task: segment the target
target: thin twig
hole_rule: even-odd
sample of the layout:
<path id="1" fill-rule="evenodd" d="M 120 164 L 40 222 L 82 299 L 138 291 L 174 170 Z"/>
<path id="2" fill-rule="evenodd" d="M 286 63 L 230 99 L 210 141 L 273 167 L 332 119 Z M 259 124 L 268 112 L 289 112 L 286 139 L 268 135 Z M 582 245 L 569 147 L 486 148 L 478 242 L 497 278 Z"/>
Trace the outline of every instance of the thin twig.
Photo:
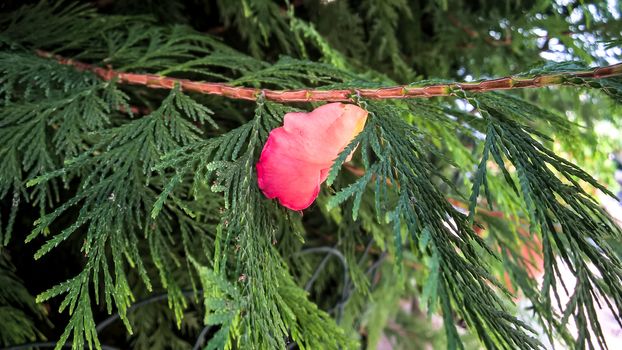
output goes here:
<path id="1" fill-rule="evenodd" d="M 281 102 L 343 101 L 353 101 L 353 95 L 369 99 L 388 99 L 425 98 L 443 96 L 451 96 L 456 91 L 462 91 L 476 93 L 492 91 L 525 88 L 533 88 L 565 84 L 571 78 L 598 79 L 617 76 L 622 76 L 622 63 L 609 66 L 595 68 L 590 70 L 550 74 L 531 77 L 507 77 L 476 82 L 458 82 L 421 86 L 414 86 L 406 85 L 375 88 L 323 90 L 319 89 L 279 90 L 260 89 L 247 87 L 236 87 L 221 83 L 194 81 L 186 79 L 174 78 L 150 74 L 141 74 L 122 72 L 111 69 L 99 67 L 42 51 L 37 51 L 38 56 L 56 59 L 59 63 L 72 66 L 81 71 L 90 71 L 106 81 L 115 80 L 121 83 L 159 89 L 172 89 L 178 85 L 184 91 L 223 96 L 228 98 L 246 100 L 254 100 L 262 93 L 266 100 Z"/>

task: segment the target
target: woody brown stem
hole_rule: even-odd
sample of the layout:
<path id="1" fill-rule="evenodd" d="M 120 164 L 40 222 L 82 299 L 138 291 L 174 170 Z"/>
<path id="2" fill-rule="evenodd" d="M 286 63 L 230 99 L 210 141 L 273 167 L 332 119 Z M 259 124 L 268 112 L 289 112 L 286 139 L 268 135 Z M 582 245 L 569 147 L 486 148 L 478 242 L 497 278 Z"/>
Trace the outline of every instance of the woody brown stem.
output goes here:
<path id="1" fill-rule="evenodd" d="M 81 71 L 90 71 L 107 81 L 115 79 L 121 83 L 146 86 L 150 88 L 167 89 L 172 89 L 178 84 L 183 91 L 223 96 L 229 98 L 247 100 L 256 100 L 258 96 L 263 95 L 265 99 L 278 102 L 351 101 L 357 96 L 368 99 L 390 99 L 423 98 L 454 95 L 456 91 L 478 93 L 491 91 L 541 87 L 566 84 L 568 80 L 573 78 L 594 79 L 622 76 L 622 64 L 600 67 L 589 70 L 551 74 L 532 77 L 507 77 L 477 82 L 458 82 L 421 86 L 411 86 L 407 85 L 377 88 L 324 90 L 318 89 L 284 90 L 256 89 L 257 88 L 231 86 L 223 83 L 203 82 L 162 76 L 151 74 L 141 74 L 121 72 L 88 64 L 42 51 L 36 51 L 39 56 L 56 59 L 59 63 L 72 66 Z"/>

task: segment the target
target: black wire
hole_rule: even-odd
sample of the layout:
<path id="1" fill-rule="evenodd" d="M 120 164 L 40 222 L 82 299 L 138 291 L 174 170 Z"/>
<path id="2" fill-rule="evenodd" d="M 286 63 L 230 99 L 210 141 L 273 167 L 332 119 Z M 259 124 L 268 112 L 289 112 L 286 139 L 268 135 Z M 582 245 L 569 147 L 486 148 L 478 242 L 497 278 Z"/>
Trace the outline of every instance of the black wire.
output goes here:
<path id="1" fill-rule="evenodd" d="M 356 288 L 352 284 L 351 288 L 348 284 L 348 288 L 343 288 L 346 293 L 329 311 L 330 313 L 337 311 L 337 315 L 336 318 L 338 322 L 345 307 L 352 294 Z M 384 261 L 388 253 L 385 250 L 380 256 L 365 272 L 366 275 L 372 274 L 371 280 L 373 281 L 378 268 Z M 362 262 L 362 260 L 359 261 Z"/>
<path id="2" fill-rule="evenodd" d="M 311 278 L 305 286 L 305 290 L 309 291 L 313 283 L 325 265 L 331 255 L 338 257 L 344 267 L 344 285 L 342 297 L 330 310 L 331 313 L 336 310 L 339 311 L 338 315 L 341 315 L 346 304 L 352 293 L 355 289 L 348 277 L 348 271 L 346 259 L 340 251 L 333 247 L 314 247 L 301 250 L 297 255 L 301 255 L 307 253 L 324 252 L 328 253 L 321 262 Z M 384 261 L 387 256 L 387 252 L 385 250 L 380 256 L 365 272 L 366 276 L 370 274 L 374 275 L 378 268 Z M 370 239 L 362 255 L 358 261 L 358 265 L 364 263 L 373 244 L 373 239 Z M 291 342 L 287 347 L 288 350 L 294 349 L 298 346 L 296 342 Z"/>
<path id="3" fill-rule="evenodd" d="M 339 322 L 343 314 L 344 308 L 350 298 L 350 297 L 356 288 L 353 284 L 351 279 L 348 279 L 346 287 L 344 287 L 344 293 L 342 293 L 342 298 L 335 305 L 331 310 L 331 312 L 338 308 L 338 312 L 336 318 Z M 360 267 L 364 263 L 373 244 L 374 240 L 375 239 L 371 238 L 366 246 L 364 251 L 357 263 Z M 373 266 L 380 263 L 384 258 L 385 253 L 383 252 L 378 261 L 375 262 Z M 368 274 L 370 270 L 366 270 L 366 274 Z"/>
<path id="4" fill-rule="evenodd" d="M 168 299 L 168 293 L 163 293 L 161 294 L 155 295 L 137 302 L 128 308 L 127 313 L 141 306 L 149 304 L 155 302 Z M 119 313 L 115 313 L 117 314 L 112 315 L 96 325 L 96 332 L 98 333 L 120 318 Z M 191 296 L 203 292 L 202 288 L 197 290 L 184 290 L 180 293 L 185 296 Z"/>
<path id="5" fill-rule="evenodd" d="M 193 347 L 193 350 L 199 350 L 201 346 L 204 342 L 205 341 L 205 337 L 211 328 L 210 324 L 209 326 L 205 326 L 198 336 L 196 341 Z"/>
<path id="6" fill-rule="evenodd" d="M 384 261 L 387 255 L 387 252 L 383 252 L 380 256 L 378 260 L 376 261 L 367 269 L 366 274 L 370 274 L 371 273 L 379 267 Z"/>
<path id="7" fill-rule="evenodd" d="M 367 257 L 370 250 L 374 242 L 374 240 L 375 239 L 371 238 L 366 246 L 364 251 L 361 257 L 358 262 L 358 265 L 360 265 L 364 262 Z"/>
<path id="8" fill-rule="evenodd" d="M 348 272 L 348 268 L 346 259 L 340 251 L 334 248 L 330 247 L 313 247 L 311 248 L 303 249 L 295 255 L 301 255 L 305 254 L 312 253 L 324 252 L 336 256 L 340 261 L 343 267 L 344 273 L 344 287 L 347 285 L 349 273 Z"/>

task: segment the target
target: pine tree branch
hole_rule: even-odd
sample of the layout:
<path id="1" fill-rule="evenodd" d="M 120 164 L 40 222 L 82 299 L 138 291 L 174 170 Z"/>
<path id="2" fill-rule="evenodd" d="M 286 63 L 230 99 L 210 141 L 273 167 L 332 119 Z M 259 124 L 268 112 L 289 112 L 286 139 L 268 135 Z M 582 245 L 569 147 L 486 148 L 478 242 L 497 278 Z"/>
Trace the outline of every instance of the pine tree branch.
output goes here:
<path id="1" fill-rule="evenodd" d="M 457 82 L 420 86 L 403 85 L 399 86 L 375 88 L 322 90 L 318 89 L 283 90 L 260 89 L 247 87 L 236 87 L 222 83 L 194 81 L 186 79 L 174 78 L 151 74 L 142 74 L 121 72 L 108 68 L 104 68 L 38 50 L 37 54 L 42 57 L 53 58 L 62 64 L 72 66 L 81 71 L 90 71 L 106 81 L 115 80 L 120 83 L 145 86 L 150 88 L 165 89 L 172 89 L 178 84 L 183 91 L 223 96 L 234 99 L 255 100 L 261 94 L 267 100 L 285 103 L 290 102 L 337 101 L 352 101 L 354 97 L 361 97 L 369 99 L 387 99 L 426 98 L 444 96 L 451 96 L 456 90 L 474 93 L 525 88 L 535 88 L 565 84 L 570 79 L 576 78 L 585 79 L 598 79 L 622 76 L 622 64 L 599 67 L 589 70 L 538 75 L 531 77 L 521 77 L 513 76 L 476 82 Z"/>

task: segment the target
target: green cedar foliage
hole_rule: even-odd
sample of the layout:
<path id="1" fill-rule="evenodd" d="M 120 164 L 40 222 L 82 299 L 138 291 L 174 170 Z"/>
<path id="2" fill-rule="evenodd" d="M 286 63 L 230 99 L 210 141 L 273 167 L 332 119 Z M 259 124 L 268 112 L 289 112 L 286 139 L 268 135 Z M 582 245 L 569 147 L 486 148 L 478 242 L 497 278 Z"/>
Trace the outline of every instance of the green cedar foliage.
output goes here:
<path id="1" fill-rule="evenodd" d="M 44 312 L 42 308 L 35 303 L 35 298 L 31 295 L 23 284 L 15 274 L 15 268 L 9 260 L 6 252 L 3 248 L 0 252 L 0 284 L 3 288 L 0 294 L 0 329 L 0 346 L 7 346 L 32 341 L 42 336 L 42 335 L 37 329 L 35 320 L 43 318 Z"/>
<path id="2" fill-rule="evenodd" d="M 390 101 L 353 100 L 371 113 L 365 128 L 340 154 L 315 205 L 301 216 L 265 198 L 257 186 L 255 164 L 270 131 L 281 124 L 285 113 L 309 109 L 319 104 L 288 105 L 265 101 L 261 95 L 253 103 L 185 93 L 177 86 L 169 91 L 120 84 L 37 55 L 37 49 L 120 71 L 224 82 L 231 85 L 281 89 L 378 87 L 415 81 L 420 77 L 464 78 L 467 74 L 499 75 L 522 70 L 526 76 L 585 69 L 587 64 L 604 62 L 590 41 L 583 43 L 565 38 L 564 31 L 589 31 L 615 49 L 617 24 L 603 4 L 531 2 L 521 5 L 511 2 L 411 1 L 293 1 L 289 3 L 243 0 L 180 4 L 154 1 L 139 5 L 121 2 L 94 6 L 68 2 L 37 2 L 0 15 L 0 197 L 4 201 L 0 218 L 0 286 L 0 344 L 4 346 L 44 339 L 48 323 L 27 289 L 19 281 L 5 253 L 26 254 L 16 242 L 28 242 L 35 260 L 68 253 L 80 259 L 70 274 L 35 291 L 37 303 L 49 306 L 63 321 L 53 339 L 57 348 L 106 348 L 105 340 L 123 341 L 134 348 L 281 349 L 326 349 L 373 348 L 383 333 L 395 335 L 402 346 L 433 344 L 454 349 L 475 347 L 475 339 L 488 349 L 540 349 L 542 345 L 532 325 L 520 320 L 510 298 L 517 289 L 530 300 L 535 317 L 546 336 L 583 349 L 605 344 L 596 311 L 605 306 L 622 323 L 622 263 L 618 249 L 622 233 L 593 198 L 593 189 L 612 194 L 591 175 L 555 152 L 564 152 L 594 170 L 604 170 L 602 152 L 590 150 L 598 140 L 593 127 L 599 120 L 614 123 L 622 100 L 621 79 L 564 79 L 565 87 L 536 92 L 470 94 L 455 88 L 449 98 Z M 561 37 L 567 54 L 584 62 L 543 63 L 537 54 L 547 49 L 536 46 L 537 29 L 546 28 L 548 37 Z M 539 290 L 520 249 L 534 243 L 531 234 L 543 243 L 544 282 Z M 224 40 L 202 32 L 198 16 L 187 16 L 190 8 L 222 23 Z M 559 274 L 562 263 L 577 276 L 576 286 L 564 285 Z M 418 305 L 409 318 L 395 305 L 408 297 Z M 365 172 L 356 176 L 341 166 L 355 149 L 353 164 Z M 441 332 L 425 323 L 433 313 L 441 316 L 444 326 Z M 579 94 L 590 99 L 564 115 L 558 111 L 579 100 Z M 446 199 L 466 202 L 471 214 L 466 215 Z M 108 326 L 119 318 L 123 325 L 116 337 Z M 488 214 L 484 206 L 507 213 L 504 219 Z M 480 224 L 489 228 L 482 237 L 473 229 Z M 503 50 L 497 57 L 486 52 L 491 46 Z M 567 328 L 571 320 L 579 330 L 574 336 Z M 569 305 L 561 305 L 559 295 L 569 295 Z M 499 282 L 507 271 L 510 285 Z M 579 14 L 571 23 L 563 15 Z"/>

